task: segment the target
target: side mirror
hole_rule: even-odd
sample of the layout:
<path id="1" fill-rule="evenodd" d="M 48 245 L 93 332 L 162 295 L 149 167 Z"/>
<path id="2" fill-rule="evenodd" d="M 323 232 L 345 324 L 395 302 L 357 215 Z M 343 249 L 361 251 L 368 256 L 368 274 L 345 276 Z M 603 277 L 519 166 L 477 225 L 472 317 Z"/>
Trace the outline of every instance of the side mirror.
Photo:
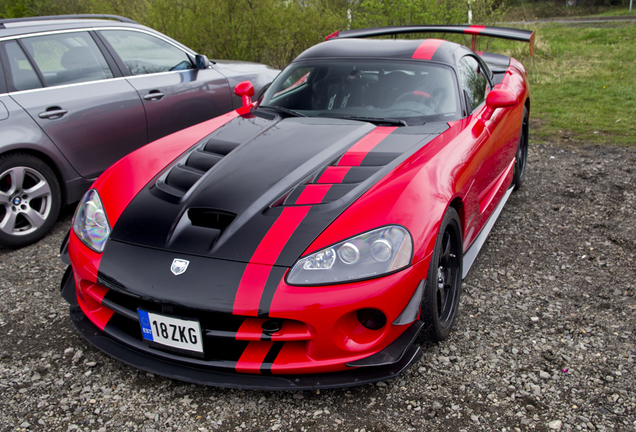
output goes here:
<path id="1" fill-rule="evenodd" d="M 199 69 L 206 69 L 211 66 L 209 65 L 211 64 L 207 57 L 205 55 L 197 54 L 195 57 L 196 68 Z"/>
<path id="2" fill-rule="evenodd" d="M 517 102 L 517 97 L 511 91 L 503 89 L 498 89 L 490 91 L 486 98 L 486 108 L 484 112 L 481 117 L 485 121 L 490 119 L 495 109 L 500 108 L 514 106 Z"/>
<path id="3" fill-rule="evenodd" d="M 253 84 L 249 81 L 243 81 L 235 86 L 234 92 L 238 96 L 242 96 L 242 108 L 244 111 L 248 110 L 252 104 L 251 97 L 255 94 Z"/>

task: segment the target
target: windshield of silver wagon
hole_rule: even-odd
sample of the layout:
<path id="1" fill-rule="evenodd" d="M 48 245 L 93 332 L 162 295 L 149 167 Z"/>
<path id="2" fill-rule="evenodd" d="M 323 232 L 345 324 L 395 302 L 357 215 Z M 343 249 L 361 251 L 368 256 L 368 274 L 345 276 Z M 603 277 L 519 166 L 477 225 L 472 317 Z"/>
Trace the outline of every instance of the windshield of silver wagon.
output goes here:
<path id="1" fill-rule="evenodd" d="M 354 117 L 378 119 L 392 119 L 405 120 L 410 126 L 431 121 L 448 121 L 461 118 L 461 111 L 455 75 L 452 69 L 442 65 L 417 61 L 394 61 L 360 60 L 351 59 L 335 61 L 298 62 L 290 65 L 279 75 L 266 92 L 260 105 L 282 107 L 310 117 L 324 117 L 341 118 Z"/>

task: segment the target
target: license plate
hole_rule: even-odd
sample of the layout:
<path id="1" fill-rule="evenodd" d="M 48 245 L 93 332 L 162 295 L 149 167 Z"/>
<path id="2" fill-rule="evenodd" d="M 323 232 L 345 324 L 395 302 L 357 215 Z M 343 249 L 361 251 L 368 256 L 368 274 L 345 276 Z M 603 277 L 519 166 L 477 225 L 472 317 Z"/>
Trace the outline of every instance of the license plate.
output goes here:
<path id="1" fill-rule="evenodd" d="M 197 320 L 187 320 L 158 314 L 141 310 L 138 310 L 143 338 L 148 341 L 176 349 L 189 351 L 197 353 L 203 353 L 203 349 L 200 325 Z"/>

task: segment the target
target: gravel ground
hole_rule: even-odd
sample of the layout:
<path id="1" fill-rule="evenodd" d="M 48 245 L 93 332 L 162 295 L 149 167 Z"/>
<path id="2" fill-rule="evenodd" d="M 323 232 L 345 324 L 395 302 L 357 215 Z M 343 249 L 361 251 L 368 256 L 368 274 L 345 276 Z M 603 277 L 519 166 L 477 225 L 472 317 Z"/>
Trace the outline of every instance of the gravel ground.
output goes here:
<path id="1" fill-rule="evenodd" d="M 85 431 L 254 431 L 277 430 L 312 431 L 467 431 L 636 430 L 635 330 L 636 252 L 636 151 L 611 147 L 578 147 L 544 144 L 531 146 L 527 182 L 510 200 L 464 284 L 459 318 L 452 336 L 442 344 L 424 344 L 424 356 L 418 364 L 395 380 L 350 389 L 294 392 L 266 392 L 227 390 L 186 384 L 141 372 L 113 360 L 90 346 L 75 332 L 58 289 L 64 268 L 58 257 L 58 248 L 70 224 L 70 209 L 43 242 L 17 251 L 0 250 L 0 430 Z"/>

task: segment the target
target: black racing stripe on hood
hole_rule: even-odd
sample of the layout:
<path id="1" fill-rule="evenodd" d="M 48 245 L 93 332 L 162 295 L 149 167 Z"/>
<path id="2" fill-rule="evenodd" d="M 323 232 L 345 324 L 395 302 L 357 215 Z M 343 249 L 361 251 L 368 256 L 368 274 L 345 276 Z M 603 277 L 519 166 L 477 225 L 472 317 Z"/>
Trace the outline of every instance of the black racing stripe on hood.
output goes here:
<path id="1" fill-rule="evenodd" d="M 231 314 L 237 289 L 246 267 L 244 263 L 212 259 L 133 245 L 113 240 L 109 240 L 103 253 L 98 272 L 98 283 L 107 287 L 138 298 L 151 300 L 168 305 L 185 308 L 201 309 L 204 305 L 213 306 L 215 311 Z M 189 264 L 185 272 L 177 276 L 170 271 L 174 259 L 188 260 Z"/>
<path id="2" fill-rule="evenodd" d="M 207 139 L 242 143 L 211 168 L 182 198 L 163 197 L 152 183 L 138 194 L 121 215 L 111 234 L 112 239 L 159 249 L 169 249 L 179 253 L 197 254 L 245 262 L 249 260 L 263 237 L 280 214 L 281 210 L 269 207 L 274 201 L 320 168 L 329 164 L 356 142 L 375 128 L 373 124 L 335 119 L 288 119 L 275 122 L 256 117 L 231 122 Z M 212 209 L 237 215 L 232 222 L 223 232 L 208 232 L 198 229 L 189 235 L 176 228 L 182 227 L 189 208 Z M 171 241 L 175 235 L 193 239 L 195 241 Z"/>
<path id="3" fill-rule="evenodd" d="M 335 166 L 346 151 L 376 128 L 372 124 L 334 119 L 308 118 L 291 118 L 273 121 L 257 118 L 256 120 L 242 119 L 235 124 L 231 122 L 207 138 L 230 143 L 244 141 L 217 163 L 180 199 L 164 199 L 152 185 L 143 189 L 123 212 L 111 234 L 111 239 L 161 250 L 169 250 L 176 257 L 182 254 L 201 256 L 242 263 L 249 262 L 260 243 L 287 206 L 295 206 L 305 184 L 310 183 L 315 185 L 327 166 Z M 311 203 L 311 209 L 292 235 L 275 262 L 275 266 L 290 267 L 314 240 L 349 206 L 380 179 L 448 127 L 447 123 L 435 123 L 427 125 L 396 128 L 367 153 L 361 163 L 363 167 L 351 167 L 341 184 L 332 185 L 319 203 Z M 194 226 L 188 215 L 189 209 L 228 214 L 232 222 L 218 229 L 205 227 L 205 223 Z M 114 254 L 104 254 L 101 264 L 115 268 L 121 260 Z M 284 200 L 291 193 L 295 194 L 294 199 Z"/>
<path id="4" fill-rule="evenodd" d="M 324 204 L 312 205 L 308 214 L 295 231 L 276 261 L 276 265 L 280 266 L 291 267 L 325 228 L 331 224 L 350 205 L 383 177 L 418 150 L 432 140 L 440 133 L 448 128 L 447 124 L 438 123 L 419 127 L 398 128 L 372 149 L 362 162 L 371 157 L 388 159 L 392 157 L 391 162 L 377 170 L 362 182 L 354 185 L 334 185 L 336 193 L 340 192 L 339 186 L 353 187 L 344 195 L 332 199 L 331 190 L 325 195 Z M 402 152 L 396 158 L 393 148 Z"/>

